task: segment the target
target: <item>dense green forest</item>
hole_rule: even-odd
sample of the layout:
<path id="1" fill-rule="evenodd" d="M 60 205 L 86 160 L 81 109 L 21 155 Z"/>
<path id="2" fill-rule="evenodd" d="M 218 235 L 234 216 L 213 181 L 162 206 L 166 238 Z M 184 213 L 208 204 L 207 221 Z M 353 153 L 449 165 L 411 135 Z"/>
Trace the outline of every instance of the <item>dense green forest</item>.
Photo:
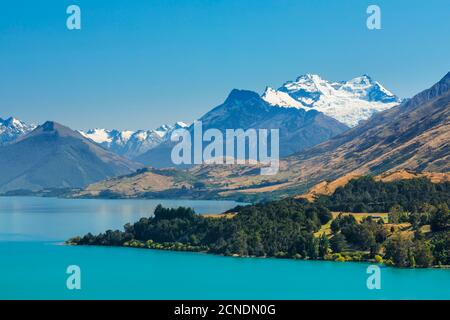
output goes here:
<path id="1" fill-rule="evenodd" d="M 326 208 L 315 204 L 311 204 L 304 200 L 289 199 L 265 204 L 252 205 L 238 208 L 238 214 L 232 218 L 206 218 L 195 214 L 191 208 L 166 209 L 159 205 L 155 210 L 153 217 L 141 218 L 137 223 L 125 225 L 124 231 L 111 231 L 95 236 L 89 234 L 81 238 L 70 239 L 72 243 L 84 245 L 112 245 L 117 246 L 126 245 L 141 246 L 140 243 L 146 245 L 149 239 L 151 247 L 158 247 L 181 248 L 182 250 L 203 251 L 228 255 L 234 254 L 244 256 L 283 256 L 309 258 L 317 258 L 320 252 L 326 252 L 325 248 L 320 249 L 320 242 L 312 235 L 333 217 Z"/>
<path id="2" fill-rule="evenodd" d="M 276 201 L 245 206 L 240 206 L 228 211 L 228 215 L 209 217 L 198 216 L 192 209 L 183 207 L 172 209 L 157 206 L 153 216 L 141 219 L 133 224 L 126 224 L 123 231 L 107 231 L 98 235 L 89 234 L 71 239 L 67 243 L 81 245 L 127 246 L 156 249 L 199 251 L 228 255 L 332 260 L 341 261 L 375 261 L 401 267 L 415 267 L 446 266 L 450 265 L 450 218 L 448 184 L 433 185 L 423 179 L 411 180 L 400 183 L 384 183 L 376 182 L 371 178 L 361 178 L 350 182 L 348 186 L 338 189 L 331 197 L 322 197 L 313 203 L 303 199 L 288 198 Z M 360 205 L 364 205 L 367 211 L 389 211 L 387 222 L 380 218 L 369 214 L 335 214 L 334 218 L 330 210 L 355 211 L 361 212 L 360 207 L 347 207 L 349 199 Z"/>
<path id="3" fill-rule="evenodd" d="M 425 178 L 387 182 L 376 181 L 371 177 L 367 176 L 349 181 L 345 186 L 337 188 L 331 196 L 319 196 L 316 201 L 326 207 L 333 211 L 356 212 L 388 212 L 392 207 L 399 206 L 410 212 L 419 210 L 424 204 L 437 205 L 445 203 L 450 207 L 450 182 L 436 184 Z"/>

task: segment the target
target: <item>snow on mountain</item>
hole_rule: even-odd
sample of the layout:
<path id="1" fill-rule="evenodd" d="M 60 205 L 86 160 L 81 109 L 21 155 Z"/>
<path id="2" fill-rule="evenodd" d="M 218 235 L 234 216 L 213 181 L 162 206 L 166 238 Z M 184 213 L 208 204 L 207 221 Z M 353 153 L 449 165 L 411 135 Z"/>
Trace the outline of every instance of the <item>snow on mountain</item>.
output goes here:
<path id="1" fill-rule="evenodd" d="M 105 148 L 121 155 L 131 158 L 136 157 L 157 146 L 161 143 L 169 139 L 172 132 L 177 129 L 188 127 L 188 124 L 182 122 L 178 122 L 173 125 L 163 125 L 153 130 L 124 131 L 103 129 L 92 129 L 85 131 L 79 131 L 84 137 L 88 138 L 101 145 Z"/>
<path id="2" fill-rule="evenodd" d="M 347 81 L 333 82 L 322 79 L 319 75 L 307 74 L 299 77 L 294 81 L 289 81 L 277 90 L 269 87 L 265 91 L 262 98 L 271 105 L 284 107 L 301 108 L 308 111 L 314 109 L 327 115 L 351 127 L 355 126 L 361 121 L 370 118 L 374 113 L 388 109 L 400 103 L 400 99 L 385 88 L 378 82 L 366 75 L 361 76 Z"/>
<path id="3" fill-rule="evenodd" d="M 155 147 L 161 143 L 170 139 L 170 136 L 174 130 L 188 127 L 188 123 L 178 122 L 173 125 L 163 125 L 156 129 L 152 130 L 141 130 L 133 131 L 125 130 L 125 131 L 101 129 L 93 129 L 85 131 L 77 131 L 81 134 L 107 149 L 121 155 L 125 156 L 129 158 L 133 158 Z M 0 147 L 13 142 L 20 137 L 34 130 L 38 126 L 28 124 L 15 118 L 11 117 L 5 120 L 0 117 Z"/>
<path id="4" fill-rule="evenodd" d="M 85 132 L 79 131 L 82 135 L 90 139 L 99 144 L 101 144 L 109 148 L 111 144 L 120 145 L 125 145 L 134 133 L 133 131 L 120 131 L 116 130 L 98 129 L 92 129 Z"/>
<path id="5" fill-rule="evenodd" d="M 0 146 L 7 144 L 28 133 L 35 129 L 36 127 L 35 125 L 31 125 L 12 117 L 4 120 L 0 117 Z"/>

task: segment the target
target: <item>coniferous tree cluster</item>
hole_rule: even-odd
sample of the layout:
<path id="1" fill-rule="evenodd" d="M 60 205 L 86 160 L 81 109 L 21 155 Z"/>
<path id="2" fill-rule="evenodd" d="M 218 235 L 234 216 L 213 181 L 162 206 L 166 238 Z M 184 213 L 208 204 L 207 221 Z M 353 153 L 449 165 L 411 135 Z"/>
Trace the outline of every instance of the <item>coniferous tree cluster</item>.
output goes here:
<path id="1" fill-rule="evenodd" d="M 345 186 L 337 188 L 333 194 L 329 196 L 319 196 L 316 201 L 332 211 L 357 212 L 388 212 L 393 207 L 398 206 L 410 212 L 419 211 L 424 204 L 429 204 L 435 206 L 445 203 L 450 206 L 450 182 L 438 183 L 433 183 L 426 178 L 422 178 L 389 182 L 375 181 L 371 176 L 366 176 L 349 181 Z"/>
<path id="2" fill-rule="evenodd" d="M 132 243 L 147 243 L 150 239 L 153 243 L 159 243 L 162 247 L 177 244 L 192 251 L 199 250 L 228 255 L 293 257 L 315 259 L 326 254 L 329 246 L 328 239 L 318 239 L 312 234 L 319 230 L 321 226 L 331 220 L 332 216 L 328 209 L 316 204 L 312 204 L 300 199 L 287 199 L 278 201 L 236 208 L 238 214 L 232 218 L 206 218 L 196 214 L 192 209 L 182 207 L 175 209 L 163 208 L 160 204 L 155 210 L 153 217 L 141 218 L 137 223 L 124 225 L 124 231 L 114 231 L 110 230 L 96 236 L 89 234 L 83 237 L 71 239 L 73 243 L 84 245 L 109 245 L 120 246 Z"/>

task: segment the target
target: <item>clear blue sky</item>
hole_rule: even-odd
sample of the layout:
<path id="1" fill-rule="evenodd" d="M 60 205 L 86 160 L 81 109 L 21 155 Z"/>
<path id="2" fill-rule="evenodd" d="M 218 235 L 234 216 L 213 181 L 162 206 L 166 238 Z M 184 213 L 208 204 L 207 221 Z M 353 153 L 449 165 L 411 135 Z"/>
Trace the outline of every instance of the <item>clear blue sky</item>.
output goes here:
<path id="1" fill-rule="evenodd" d="M 267 85 L 277 87 L 303 73 L 316 73 L 329 80 L 343 80 L 367 73 L 398 95 L 405 98 L 431 85 L 450 70 L 450 2 L 446 0 L 408 1 L 404 0 L 340 0 L 201 0 L 52 0 L 27 1 L 21 0 L 2 0 L 0 8 L 0 118 L 12 115 L 29 122 L 40 123 L 48 119 L 57 121 L 76 129 L 99 127 L 126 129 L 153 128 L 163 123 L 171 123 L 179 120 L 192 121 L 223 101 L 232 88 L 250 89 L 261 93 Z M 366 28 L 366 9 L 369 4 L 378 4 L 382 11 L 382 30 L 371 31 Z M 71 3 L 81 6 L 82 31 L 66 30 L 66 9 Z"/>

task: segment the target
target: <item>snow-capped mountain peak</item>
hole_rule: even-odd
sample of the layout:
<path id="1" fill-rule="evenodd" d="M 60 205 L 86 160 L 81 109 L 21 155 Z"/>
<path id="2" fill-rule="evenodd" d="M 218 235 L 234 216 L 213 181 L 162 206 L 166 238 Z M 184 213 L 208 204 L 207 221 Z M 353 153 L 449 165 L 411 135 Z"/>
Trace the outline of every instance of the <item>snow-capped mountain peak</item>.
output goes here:
<path id="1" fill-rule="evenodd" d="M 137 132 L 127 130 L 123 131 L 115 130 L 116 129 L 111 130 L 96 128 L 97 129 L 92 129 L 85 131 L 79 131 L 83 136 L 90 139 L 99 144 L 109 144 L 113 143 L 116 144 L 125 145 L 133 136 Z"/>
<path id="2" fill-rule="evenodd" d="M 173 127 L 168 125 L 163 125 L 154 130 L 154 133 L 160 137 L 161 139 L 165 137 L 167 134 Z"/>
<path id="3" fill-rule="evenodd" d="M 108 130 L 96 128 L 97 129 L 90 129 L 84 132 L 85 131 L 79 131 L 82 135 L 88 138 L 89 138 L 95 142 L 100 144 L 104 143 L 108 143 L 112 142 L 112 132 Z"/>
<path id="4" fill-rule="evenodd" d="M 362 120 L 366 120 L 375 113 L 381 111 L 388 109 L 400 103 L 401 100 L 380 84 L 367 75 L 359 76 L 347 81 L 334 82 L 322 79 L 319 75 L 311 74 L 307 74 L 298 77 L 295 81 L 289 81 L 277 90 L 268 87 L 263 94 L 262 98 L 271 105 L 285 107 L 303 108 L 308 111 L 314 109 L 338 120 L 351 127 L 356 125 Z"/>
<path id="5" fill-rule="evenodd" d="M 263 99 L 273 105 L 276 105 L 284 107 L 290 107 L 303 108 L 309 110 L 311 109 L 301 102 L 290 96 L 289 93 L 277 90 L 270 87 L 267 87 L 265 91 L 262 96 Z"/>
<path id="6" fill-rule="evenodd" d="M 127 157 L 133 158 L 157 146 L 161 143 L 169 139 L 171 134 L 175 129 L 188 127 L 188 125 L 183 122 L 178 122 L 173 125 L 163 125 L 155 129 L 149 130 L 143 130 L 131 131 L 127 130 L 123 131 L 103 129 L 92 129 L 85 131 L 79 131 L 83 136 L 90 139 L 108 149 L 114 152 Z"/>
<path id="7" fill-rule="evenodd" d="M 31 126 L 13 117 L 10 117 L 5 120 L 4 120 L 0 118 L 0 122 L 5 126 L 18 129 L 25 129 Z"/>
<path id="8" fill-rule="evenodd" d="M 5 120 L 0 117 L 0 146 L 11 142 L 35 129 L 36 127 L 35 125 L 31 125 L 24 122 L 13 117 L 10 117 Z"/>
<path id="9" fill-rule="evenodd" d="M 367 75 L 362 75 L 364 76 L 357 77 L 346 82 L 341 86 L 341 89 L 346 91 L 363 100 L 369 101 L 386 102 L 384 103 L 399 101 L 399 99 L 392 93 L 381 85 L 378 81 L 374 81 L 371 77 Z"/>

